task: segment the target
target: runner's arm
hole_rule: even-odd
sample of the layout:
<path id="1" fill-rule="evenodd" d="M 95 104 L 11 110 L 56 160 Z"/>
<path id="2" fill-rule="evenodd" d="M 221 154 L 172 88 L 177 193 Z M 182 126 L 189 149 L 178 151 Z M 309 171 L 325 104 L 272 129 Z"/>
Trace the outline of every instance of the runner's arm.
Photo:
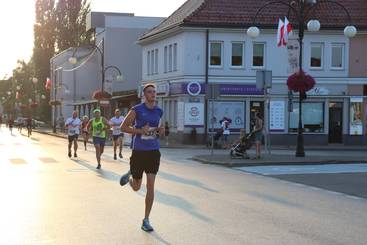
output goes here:
<path id="1" fill-rule="evenodd" d="M 120 127 L 122 132 L 131 134 L 135 135 L 140 134 L 145 134 L 143 130 L 144 129 L 139 129 L 132 127 L 133 123 L 134 122 L 136 117 L 136 113 L 134 110 L 130 110 L 124 120 Z"/>

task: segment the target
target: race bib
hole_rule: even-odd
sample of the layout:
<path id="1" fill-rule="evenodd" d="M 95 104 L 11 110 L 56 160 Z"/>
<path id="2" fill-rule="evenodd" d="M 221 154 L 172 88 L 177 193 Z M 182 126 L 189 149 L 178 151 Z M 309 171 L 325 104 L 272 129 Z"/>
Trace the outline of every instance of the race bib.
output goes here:
<path id="1" fill-rule="evenodd" d="M 148 135 L 142 135 L 141 138 L 143 140 L 155 140 L 157 137 L 157 129 L 156 127 L 152 127 L 148 129 L 150 130 L 149 131 Z"/>

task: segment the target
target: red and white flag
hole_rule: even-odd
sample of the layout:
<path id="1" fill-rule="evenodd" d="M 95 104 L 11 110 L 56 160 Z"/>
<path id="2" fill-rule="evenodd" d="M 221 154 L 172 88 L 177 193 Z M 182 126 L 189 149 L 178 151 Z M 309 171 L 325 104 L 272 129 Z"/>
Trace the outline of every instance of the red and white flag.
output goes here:
<path id="1" fill-rule="evenodd" d="M 285 18 L 283 30 L 283 38 L 282 43 L 285 47 L 287 45 L 289 36 L 292 31 L 292 26 L 289 22 L 286 16 Z"/>
<path id="2" fill-rule="evenodd" d="M 277 38 L 277 46 L 279 47 L 283 45 L 284 29 L 284 23 L 280 18 L 278 23 Z"/>
<path id="3" fill-rule="evenodd" d="M 50 78 L 47 78 L 45 85 L 46 90 L 50 90 L 51 88 L 51 86 L 52 82 Z"/>

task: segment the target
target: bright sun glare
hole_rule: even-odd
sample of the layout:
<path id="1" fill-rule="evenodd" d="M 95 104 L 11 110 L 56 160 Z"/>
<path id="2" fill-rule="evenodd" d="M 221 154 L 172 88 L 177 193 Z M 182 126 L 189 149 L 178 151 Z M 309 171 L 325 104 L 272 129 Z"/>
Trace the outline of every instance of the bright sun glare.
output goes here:
<path id="1" fill-rule="evenodd" d="M 0 45 L 0 79 L 2 79 L 6 73 L 9 77 L 16 65 L 16 61 L 19 59 L 24 59 L 28 61 L 32 54 L 33 42 L 34 5 L 34 1 L 24 0 L 13 0 L 11 1 L 0 1 L 0 26 L 1 30 Z"/>

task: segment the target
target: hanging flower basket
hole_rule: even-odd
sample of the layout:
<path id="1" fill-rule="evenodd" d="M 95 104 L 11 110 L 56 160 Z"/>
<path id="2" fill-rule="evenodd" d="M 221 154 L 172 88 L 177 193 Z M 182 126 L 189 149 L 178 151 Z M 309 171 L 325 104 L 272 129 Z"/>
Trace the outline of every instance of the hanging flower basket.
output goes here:
<path id="1" fill-rule="evenodd" d="M 112 97 L 112 95 L 105 91 L 97 90 L 98 91 L 94 91 L 92 96 L 94 100 L 95 99 L 100 101 L 101 100 L 110 100 Z"/>
<path id="2" fill-rule="evenodd" d="M 49 105 L 53 106 L 57 106 L 61 105 L 61 101 L 57 100 L 51 100 L 49 103 Z"/>
<path id="3" fill-rule="evenodd" d="M 38 107 L 38 103 L 33 102 L 32 104 L 31 102 L 30 106 L 29 104 L 30 108 L 34 108 Z"/>
<path id="4" fill-rule="evenodd" d="M 302 69 L 300 72 L 297 72 L 292 75 L 288 77 L 287 82 L 288 89 L 293 91 L 295 92 L 299 92 L 303 94 L 308 91 L 312 89 L 315 86 L 316 82 L 314 78 L 310 75 L 306 74 Z"/>

